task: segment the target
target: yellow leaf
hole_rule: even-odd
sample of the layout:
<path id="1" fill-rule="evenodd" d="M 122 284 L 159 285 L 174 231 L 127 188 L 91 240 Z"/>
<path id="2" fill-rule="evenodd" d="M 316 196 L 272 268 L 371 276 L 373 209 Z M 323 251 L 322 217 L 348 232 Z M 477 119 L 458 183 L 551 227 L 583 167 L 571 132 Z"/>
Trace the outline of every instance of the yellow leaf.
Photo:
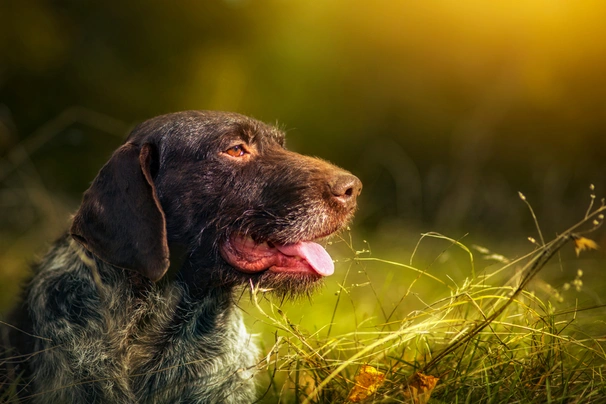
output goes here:
<path id="1" fill-rule="evenodd" d="M 410 380 L 404 391 L 404 396 L 412 400 L 413 404 L 427 404 L 432 392 L 440 379 L 430 375 L 425 375 L 421 373 L 416 373 Z"/>
<path id="2" fill-rule="evenodd" d="M 310 376 L 306 371 L 302 371 L 299 377 L 298 383 L 298 387 L 303 393 L 307 397 L 313 401 L 317 400 L 317 394 L 314 393 L 316 387 L 316 383 L 314 378 Z"/>
<path id="3" fill-rule="evenodd" d="M 384 373 L 369 365 L 363 365 L 360 369 L 355 377 L 355 384 L 348 397 L 348 402 L 359 402 L 364 400 L 375 393 L 384 381 L 385 377 Z"/>
<path id="4" fill-rule="evenodd" d="M 573 236 L 574 246 L 575 244 L 575 250 L 577 257 L 579 256 L 580 252 L 587 250 L 594 249 L 592 250 L 597 250 L 599 247 L 596 242 L 587 238 L 578 236 Z"/>

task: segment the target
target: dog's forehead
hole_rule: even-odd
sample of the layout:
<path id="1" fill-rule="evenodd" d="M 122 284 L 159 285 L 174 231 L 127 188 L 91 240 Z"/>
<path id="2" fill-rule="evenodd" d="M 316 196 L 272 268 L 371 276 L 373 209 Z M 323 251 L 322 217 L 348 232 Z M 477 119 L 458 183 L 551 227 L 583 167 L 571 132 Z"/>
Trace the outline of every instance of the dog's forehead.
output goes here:
<path id="1" fill-rule="evenodd" d="M 133 130 L 127 141 L 137 143 L 153 142 L 162 144 L 169 147 L 173 144 L 183 147 L 200 150 L 208 147 L 219 146 L 224 142 L 230 140 L 240 139 L 246 142 L 262 144 L 277 143 L 284 146 L 284 133 L 277 128 L 246 116 L 235 113 L 212 111 L 186 111 L 156 117 L 142 123 Z"/>

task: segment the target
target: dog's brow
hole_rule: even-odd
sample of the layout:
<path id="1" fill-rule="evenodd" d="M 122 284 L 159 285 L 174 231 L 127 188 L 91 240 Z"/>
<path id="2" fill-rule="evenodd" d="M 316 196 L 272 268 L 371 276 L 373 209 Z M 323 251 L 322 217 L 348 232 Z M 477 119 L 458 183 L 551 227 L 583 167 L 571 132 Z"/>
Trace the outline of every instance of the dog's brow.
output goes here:
<path id="1" fill-rule="evenodd" d="M 252 128 L 246 128 L 241 132 L 243 132 L 243 136 L 247 143 L 254 143 L 258 141 L 259 133 L 258 129 Z"/>
<path id="2" fill-rule="evenodd" d="M 220 138 L 220 142 L 222 147 L 227 144 L 232 143 L 236 141 L 241 141 L 248 144 L 251 140 L 251 134 L 245 129 L 239 128 L 235 128 L 228 131 L 223 134 Z"/>

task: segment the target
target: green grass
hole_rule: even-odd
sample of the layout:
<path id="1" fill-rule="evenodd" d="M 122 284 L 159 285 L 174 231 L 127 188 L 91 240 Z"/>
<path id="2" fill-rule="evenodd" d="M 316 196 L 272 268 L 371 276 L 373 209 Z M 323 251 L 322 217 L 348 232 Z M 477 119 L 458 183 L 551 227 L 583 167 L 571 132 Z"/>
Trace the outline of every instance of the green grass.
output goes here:
<path id="1" fill-rule="evenodd" d="M 573 250 L 560 251 L 566 244 L 579 243 L 578 237 L 601 226 L 605 206 L 595 209 L 591 206 L 583 220 L 548 243 L 534 239 L 534 250 L 512 261 L 481 248 L 468 248 L 462 242 L 435 233 L 423 234 L 408 263 L 384 260 L 374 257 L 367 247 L 356 251 L 351 240 L 341 240 L 341 245 L 350 251 L 349 258 L 339 260 L 342 279 L 329 282 L 316 301 L 278 302 L 258 291 L 251 291 L 251 304 L 242 303 L 250 318 L 251 329 L 260 332 L 265 356 L 258 366 L 264 403 L 346 403 L 362 365 L 370 365 L 385 374 L 385 379 L 364 402 L 426 402 L 410 398 L 415 375 L 420 373 L 441 379 L 431 393 L 430 403 L 603 403 L 606 398 L 606 328 L 602 319 L 603 307 L 595 301 L 578 304 L 582 272 L 568 274 L 570 280 L 557 289 L 536 276 L 541 270 L 547 279 L 550 272 L 563 273 L 562 257 Z M 477 268 L 476 256 L 499 262 L 487 268 Z M 435 254 L 433 258 L 417 259 L 428 245 Z M 466 275 L 457 280 L 453 273 Z"/>

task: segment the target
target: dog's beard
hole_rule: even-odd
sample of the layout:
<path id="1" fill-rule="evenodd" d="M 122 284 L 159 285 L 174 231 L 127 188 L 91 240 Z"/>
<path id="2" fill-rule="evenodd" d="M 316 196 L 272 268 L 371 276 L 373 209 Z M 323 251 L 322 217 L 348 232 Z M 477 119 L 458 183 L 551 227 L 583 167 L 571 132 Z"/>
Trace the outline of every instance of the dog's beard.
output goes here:
<path id="1" fill-rule="evenodd" d="M 314 273 L 274 272 L 268 269 L 258 273 L 252 274 L 243 273 L 223 262 L 211 266 L 212 270 L 202 269 L 195 271 L 185 271 L 191 275 L 184 280 L 191 289 L 203 294 L 211 290 L 230 290 L 245 288 L 257 293 L 266 293 L 283 298 L 290 299 L 304 297 L 309 297 L 324 285 L 324 277 Z M 200 269 L 201 266 L 194 266 Z"/>
<path id="2" fill-rule="evenodd" d="M 311 274 L 301 274 L 273 273 L 268 271 L 249 278 L 249 284 L 253 291 L 272 294 L 281 298 L 286 298 L 291 299 L 310 296 L 324 285 L 323 277 Z"/>

